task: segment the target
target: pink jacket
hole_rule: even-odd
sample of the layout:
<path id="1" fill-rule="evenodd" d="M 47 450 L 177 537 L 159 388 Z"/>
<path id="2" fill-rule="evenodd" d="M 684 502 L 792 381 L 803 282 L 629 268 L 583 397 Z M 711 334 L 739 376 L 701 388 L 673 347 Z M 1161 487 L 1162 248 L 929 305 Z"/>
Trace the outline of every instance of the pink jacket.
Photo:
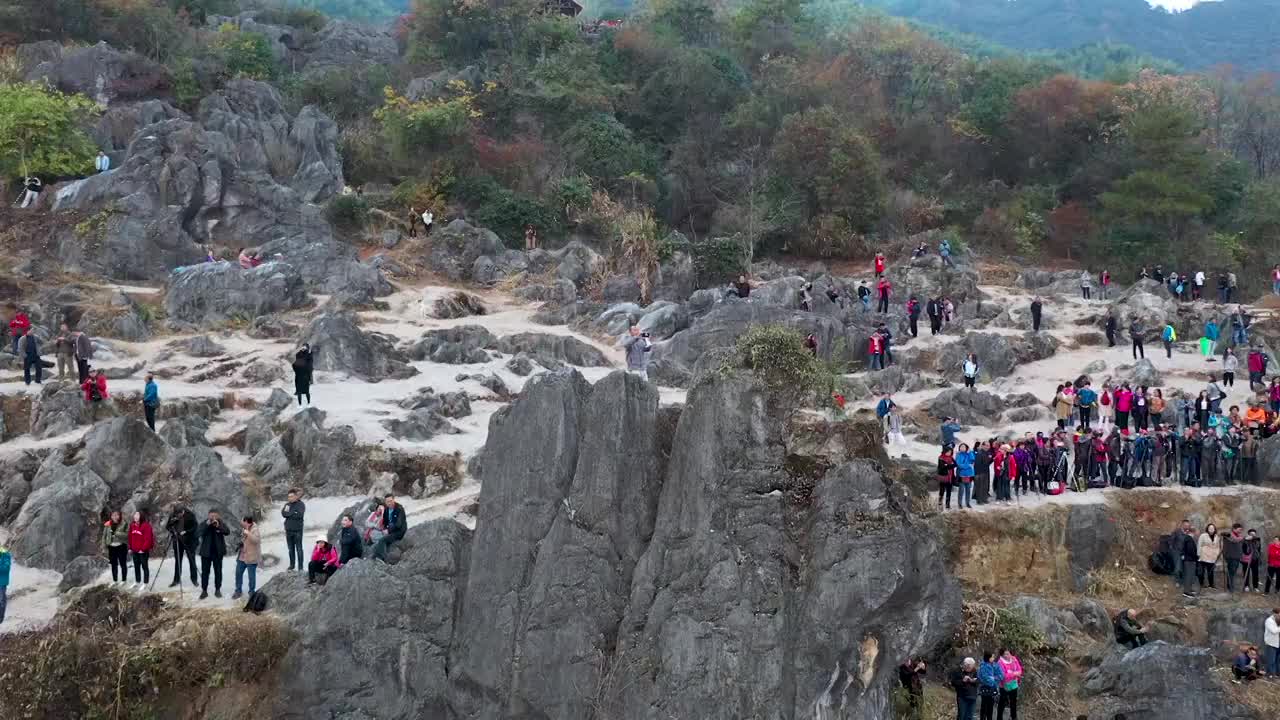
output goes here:
<path id="1" fill-rule="evenodd" d="M 1122 389 L 1115 394 L 1115 409 L 1119 412 L 1130 412 L 1132 405 L 1133 394 L 1131 390 Z"/>
<path id="2" fill-rule="evenodd" d="M 1003 656 L 998 659 L 998 663 L 1003 671 L 1004 677 L 1004 687 L 1011 690 L 1016 689 L 1023 674 L 1023 670 L 1019 660 L 1016 656 L 1011 655 L 1007 661 Z"/>

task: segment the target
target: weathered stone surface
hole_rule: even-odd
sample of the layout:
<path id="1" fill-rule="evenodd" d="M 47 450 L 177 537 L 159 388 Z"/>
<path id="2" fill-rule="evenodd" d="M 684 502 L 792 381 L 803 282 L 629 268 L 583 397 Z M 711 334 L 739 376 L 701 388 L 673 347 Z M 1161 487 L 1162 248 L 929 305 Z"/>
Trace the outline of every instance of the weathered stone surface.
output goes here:
<path id="1" fill-rule="evenodd" d="M 457 434 L 461 432 L 444 417 L 429 409 L 414 409 L 404 419 L 394 418 L 385 420 L 381 423 L 390 433 L 394 438 L 415 441 L 424 441 L 429 440 L 439 434 Z"/>
<path id="2" fill-rule="evenodd" d="M 287 263 L 271 262 L 248 270 L 226 261 L 185 266 L 172 271 L 165 296 L 165 308 L 169 319 L 194 324 L 210 324 L 235 319 L 251 320 L 260 316 L 305 307 L 309 301 L 302 279 L 297 270 Z"/>
<path id="3" fill-rule="evenodd" d="M 84 464 L 66 466 L 56 459 L 43 465 L 39 476 L 43 478 L 33 488 L 12 526 L 9 546 L 15 561 L 27 566 L 60 571 L 76 557 L 93 553 L 99 538 L 99 514 L 106 504 L 111 491 L 107 483 Z"/>
<path id="4" fill-rule="evenodd" d="M 487 362 L 490 358 L 485 349 L 497 347 L 497 340 L 488 329 L 478 325 L 462 325 L 454 327 L 427 331 L 407 349 L 408 356 L 415 360 L 429 360 L 436 363 L 449 364 L 471 364 Z"/>
<path id="5" fill-rule="evenodd" d="M 460 291 L 446 294 L 435 301 L 433 305 L 433 315 L 438 318 L 447 319 L 484 315 L 488 312 L 484 302 L 477 296 Z"/>
<path id="6" fill-rule="evenodd" d="M 448 418 L 460 418 L 471 414 L 470 400 L 465 392 L 458 391 L 452 392 L 436 393 L 433 388 L 426 387 L 420 389 L 415 395 L 402 400 L 397 403 L 402 408 L 413 410 L 425 409 L 430 410 Z"/>
<path id="7" fill-rule="evenodd" d="M 1241 645 L 1250 644 L 1259 648 L 1261 662 L 1264 645 L 1264 623 L 1271 614 L 1269 610 L 1260 608 L 1230 607 L 1214 607 L 1209 609 L 1207 624 L 1207 635 L 1210 649 L 1221 662 L 1231 662 L 1238 653 Z"/>
<path id="8" fill-rule="evenodd" d="M 97 45 L 66 50 L 36 66 L 25 75 L 28 82 L 44 82 L 66 93 L 86 95 L 102 106 L 108 106 L 115 102 L 161 96 L 168 92 L 170 81 L 169 74 L 164 68 L 135 53 L 118 51 L 100 41 Z"/>
<path id="9" fill-rule="evenodd" d="M 524 353 L 545 367 L 557 368 L 567 364 L 582 367 L 608 367 L 611 363 L 600 350 L 572 336 L 537 333 L 521 333 L 501 337 L 494 347 L 500 352 L 513 355 Z"/>
<path id="10" fill-rule="evenodd" d="M 121 503 L 134 493 L 165 460 L 167 448 L 164 441 L 154 433 L 139 418 L 119 417 L 96 424 L 87 434 L 78 453 L 92 471 L 104 481 L 111 490 L 111 499 L 117 503 Z"/>
<path id="11" fill-rule="evenodd" d="M 207 434 L 209 426 L 207 420 L 196 416 L 188 416 L 169 420 L 161 426 L 159 433 L 160 438 L 170 446 L 176 448 L 185 447 L 210 446 Z"/>
<path id="12" fill-rule="evenodd" d="M 690 316 L 682 305 L 668 302 L 659 302 L 649 306 L 637 324 L 642 333 L 649 333 L 654 342 L 667 339 L 690 326 Z"/>
<path id="13" fill-rule="evenodd" d="M 641 288 L 639 283 L 634 277 L 627 275 L 611 275 L 606 279 L 602 291 L 603 301 L 610 304 L 626 302 L 639 302 L 641 297 Z"/>
<path id="14" fill-rule="evenodd" d="M 1084 693 L 1092 698 L 1090 716 L 1111 717 L 1123 712 L 1128 720 L 1164 720 L 1175 717 L 1184 720 L 1257 720 L 1253 712 L 1235 702 L 1211 671 L 1213 656 L 1210 650 L 1169 644 L 1158 640 L 1135 650 L 1111 655 L 1098 667 L 1087 672 Z"/>
<path id="15" fill-rule="evenodd" d="M 957 418 L 962 425 L 970 425 L 995 426 L 1003 413 L 1009 405 L 1004 398 L 991 393 L 975 391 L 965 388 L 952 388 L 941 392 L 931 400 L 924 404 L 924 408 L 930 416 L 938 420 L 950 417 Z"/>
<path id="16" fill-rule="evenodd" d="M 1104 505 L 1074 505 L 1069 509 L 1066 531 L 1066 546 L 1069 552 L 1073 584 L 1077 592 L 1082 592 L 1087 588 L 1090 574 L 1103 567 L 1114 544 L 1116 532 L 1116 522 L 1108 506 Z"/>
<path id="17" fill-rule="evenodd" d="M 81 587 L 95 582 L 108 568 L 108 561 L 99 555 L 85 555 L 76 558 L 66 565 L 62 572 L 62 577 L 58 586 L 58 593 L 64 593 L 74 588 Z"/>
<path id="18" fill-rule="evenodd" d="M 1013 337 L 992 333 L 969 332 L 959 341 L 946 345 L 934 355 L 925 357 L 933 360 L 928 368 L 958 382 L 962 377 L 962 366 L 965 359 L 971 353 L 977 355 L 980 369 L 979 379 L 992 379 L 1012 375 L 1020 365 L 1048 358 L 1056 354 L 1059 344 L 1055 337 L 1046 333 L 1027 333 L 1021 336 Z"/>
<path id="19" fill-rule="evenodd" d="M 314 369 L 318 371 L 343 372 L 370 382 L 377 382 L 384 379 L 400 379 L 418 374 L 418 370 L 407 364 L 407 359 L 395 346 L 394 338 L 378 333 L 361 331 L 354 314 L 345 311 L 325 313 L 316 318 L 303 334 L 302 342 L 310 344 L 313 355 Z"/>
<path id="20" fill-rule="evenodd" d="M 254 455 L 250 463 L 252 469 L 269 486 L 271 497 L 283 497 L 291 486 L 301 487 L 312 497 L 351 495 L 359 492 L 361 481 L 354 461 L 356 442 L 354 431 L 350 426 L 325 427 L 326 413 L 313 407 L 308 407 L 289 418 L 284 424 L 284 429 L 278 439 L 267 442 Z"/>
<path id="21" fill-rule="evenodd" d="M 527 376 L 533 373 L 536 367 L 533 361 L 525 353 L 519 353 L 510 359 L 505 366 L 511 372 L 519 376 Z"/>
<path id="22" fill-rule="evenodd" d="M 1068 638 L 1067 628 L 1063 624 L 1059 616 L 1063 613 L 1070 614 L 1070 611 L 1060 611 L 1047 603 L 1043 598 L 1023 595 L 1015 598 L 1009 603 L 1008 608 L 1025 614 L 1034 628 L 1038 631 L 1047 647 L 1054 649 L 1060 649 L 1065 646 Z"/>
<path id="23" fill-rule="evenodd" d="M 458 219 L 433 232 L 431 251 L 427 259 L 429 265 L 433 270 L 443 273 L 452 280 L 457 281 L 469 280 L 477 259 L 483 256 L 493 256 L 500 255 L 504 249 L 502 242 L 495 233 L 489 230 L 471 225 L 464 220 Z"/>
<path id="24" fill-rule="evenodd" d="M 198 335 L 180 343 L 180 345 L 187 354 L 197 357 L 215 357 L 226 354 L 226 349 L 207 335 Z"/>
<path id="25" fill-rule="evenodd" d="M 51 381 L 43 384 L 38 399 L 32 406 L 31 425 L 31 434 L 42 439 L 53 437 L 73 430 L 79 425 L 88 424 L 94 419 L 93 408 L 85 401 L 83 391 L 72 381 Z M 108 398 L 96 404 L 96 417 L 100 420 L 116 416 L 119 411 L 112 399 Z"/>
<path id="26" fill-rule="evenodd" d="M 696 290 L 696 273 L 692 258 L 688 253 L 682 250 L 678 250 L 660 264 L 654 281 L 652 294 L 655 301 L 665 300 L 680 303 L 686 301 Z"/>

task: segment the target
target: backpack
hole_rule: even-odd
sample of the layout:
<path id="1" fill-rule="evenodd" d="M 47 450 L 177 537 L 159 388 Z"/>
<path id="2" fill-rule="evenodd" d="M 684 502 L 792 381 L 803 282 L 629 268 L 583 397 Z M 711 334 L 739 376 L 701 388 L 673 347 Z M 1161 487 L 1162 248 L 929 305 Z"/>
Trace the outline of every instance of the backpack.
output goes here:
<path id="1" fill-rule="evenodd" d="M 1176 332 L 1172 326 L 1173 325 L 1166 325 L 1164 329 L 1163 335 L 1163 339 L 1171 342 L 1177 340 Z"/>
<path id="2" fill-rule="evenodd" d="M 268 607 L 268 597 L 263 591 L 254 591 L 249 596 L 243 611 L 257 614 L 263 612 Z"/>

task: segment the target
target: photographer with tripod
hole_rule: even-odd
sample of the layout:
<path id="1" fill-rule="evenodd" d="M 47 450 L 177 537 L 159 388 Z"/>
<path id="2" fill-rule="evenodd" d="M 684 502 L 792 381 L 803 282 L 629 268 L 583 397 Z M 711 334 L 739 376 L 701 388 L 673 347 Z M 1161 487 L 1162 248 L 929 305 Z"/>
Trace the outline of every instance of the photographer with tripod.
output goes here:
<path id="1" fill-rule="evenodd" d="M 199 542 L 199 553 L 201 560 L 201 600 L 207 599 L 210 569 L 214 577 L 215 597 L 221 598 L 222 570 L 223 559 L 226 554 L 226 537 L 230 531 L 221 520 L 218 511 L 210 510 L 205 522 L 201 523 L 197 535 Z"/>
<path id="2" fill-rule="evenodd" d="M 175 575 L 170 587 L 180 586 L 184 554 L 188 561 L 192 586 L 199 584 L 197 573 L 195 557 L 198 540 L 196 536 L 197 523 L 194 513 L 183 505 L 181 500 L 173 504 L 170 515 L 166 523 L 166 529 L 169 535 L 169 548 L 175 558 Z"/>

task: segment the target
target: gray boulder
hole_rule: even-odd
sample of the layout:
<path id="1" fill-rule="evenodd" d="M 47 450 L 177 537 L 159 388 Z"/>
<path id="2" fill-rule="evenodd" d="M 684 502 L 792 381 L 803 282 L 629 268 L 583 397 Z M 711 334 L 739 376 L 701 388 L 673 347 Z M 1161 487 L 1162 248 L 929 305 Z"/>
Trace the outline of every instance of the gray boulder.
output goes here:
<path id="1" fill-rule="evenodd" d="M 432 314 L 437 318 L 450 319 L 465 317 L 486 315 L 488 311 L 483 301 L 477 296 L 459 291 L 446 294 L 434 301 Z"/>
<path id="2" fill-rule="evenodd" d="M 137 131 L 149 125 L 173 119 L 189 119 L 186 114 L 161 100 L 149 100 L 145 101 L 111 105 L 100 115 L 90 131 L 94 141 L 109 155 L 113 167 L 118 167 L 124 160 L 129 143 Z"/>
<path id="3" fill-rule="evenodd" d="M 171 274 L 165 297 L 165 312 L 171 320 L 204 325 L 225 322 L 234 318 L 251 320 L 261 316 L 305 307 L 309 301 L 301 276 L 293 266 L 279 262 L 270 262 L 248 270 L 226 261 L 179 267 Z"/>
<path id="4" fill-rule="evenodd" d="M 304 75 L 311 76 L 331 70 L 355 67 L 389 67 L 398 63 L 400 54 L 396 40 L 386 28 L 342 20 L 332 20 L 312 37 L 306 38 L 304 45 L 297 51 L 300 61 L 298 68 Z"/>
<path id="5" fill-rule="evenodd" d="M 250 461 L 250 467 L 269 486 L 271 497 L 284 497 L 289 487 L 296 486 L 305 489 L 308 495 L 315 497 L 350 495 L 358 492 L 362 484 L 356 464 L 356 441 L 354 430 L 349 426 L 325 427 L 325 412 L 309 406 L 288 419 L 279 438 L 262 446 Z"/>
<path id="6" fill-rule="evenodd" d="M 509 371 L 518 376 L 527 376 L 533 373 L 536 369 L 533 361 L 525 353 L 519 353 L 508 361 L 505 366 Z"/>
<path id="7" fill-rule="evenodd" d="M 90 470 L 103 480 L 111 490 L 110 498 L 115 503 L 122 502 L 134 493 L 140 486 L 166 459 L 166 446 L 164 441 L 137 418 L 119 417 L 96 424 L 86 435 L 78 453 Z"/>
<path id="8" fill-rule="evenodd" d="M 216 357 L 226 354 L 226 349 L 207 335 L 199 335 L 186 340 L 180 344 L 187 354 L 197 357 Z"/>
<path id="9" fill-rule="evenodd" d="M 471 414 L 470 400 L 465 392 L 458 391 L 454 392 L 436 393 L 430 386 L 421 389 L 413 396 L 400 401 L 396 404 L 403 408 L 411 410 L 430 410 L 447 418 L 458 418 L 467 416 Z"/>
<path id="10" fill-rule="evenodd" d="M 633 303 L 641 301 L 641 289 L 640 284 L 635 278 L 628 275 L 610 275 L 605 281 L 602 291 L 602 295 L 604 302 L 611 304 L 627 302 Z"/>
<path id="11" fill-rule="evenodd" d="M 1080 625 L 1083 631 L 1096 638 L 1114 638 L 1113 620 L 1105 608 L 1100 602 L 1087 598 L 1082 598 L 1077 602 L 1072 611 Z"/>
<path id="12" fill-rule="evenodd" d="M 696 291 L 696 273 L 692 258 L 688 253 L 682 250 L 676 250 L 665 260 L 660 263 L 653 285 L 652 299 L 656 301 L 664 300 L 676 302 L 684 302 Z"/>
<path id="13" fill-rule="evenodd" d="M 439 434 L 457 434 L 462 432 L 455 427 L 444 417 L 429 409 L 414 409 L 403 419 L 388 419 L 381 422 L 394 438 L 415 441 L 424 441 L 429 440 Z"/>
<path id="14" fill-rule="evenodd" d="M 417 101 L 428 99 L 434 99 L 445 95 L 451 84 L 460 82 L 470 89 L 479 89 L 483 82 L 483 74 L 477 66 L 471 65 L 458 70 L 445 69 L 424 77 L 413 78 L 409 83 L 406 89 L 406 96 L 412 100 Z"/>
<path id="15" fill-rule="evenodd" d="M 100 555 L 85 555 L 76 558 L 66 565 L 62 572 L 62 576 L 58 586 L 58 593 L 65 593 L 72 589 L 85 586 L 94 583 L 108 568 L 108 561 Z"/>
<path id="16" fill-rule="evenodd" d="M 1055 355 L 1059 344 L 1055 337 L 1046 333 L 1029 333 L 1013 337 L 992 333 L 981 333 L 969 332 L 959 341 L 945 345 L 935 354 L 924 354 L 917 356 L 929 363 L 926 368 L 956 381 L 962 380 L 962 366 L 966 356 L 972 353 L 978 355 L 981 380 L 1011 376 L 1021 364 L 1042 360 Z"/>
<path id="17" fill-rule="evenodd" d="M 1136 319 L 1142 323 L 1149 337 L 1158 338 L 1163 326 L 1169 322 L 1176 322 L 1178 313 L 1178 305 L 1160 284 L 1152 280 L 1140 280 L 1117 297 L 1109 306 L 1109 312 L 1116 316 L 1119 330 L 1125 337 L 1132 321 Z M 1099 320 L 1100 327 L 1104 320 Z"/>
<path id="18" fill-rule="evenodd" d="M 407 349 L 408 356 L 414 360 L 428 360 L 432 362 L 444 364 L 473 364 L 489 362 L 490 358 L 485 349 L 496 347 L 497 340 L 488 329 L 477 325 L 462 325 L 453 327 L 428 331 Z"/>
<path id="19" fill-rule="evenodd" d="M 1255 720 L 1257 716 L 1252 711 L 1236 702 L 1212 673 L 1213 653 L 1207 649 L 1167 644 L 1161 640 L 1136 649 L 1108 656 L 1103 663 L 1086 674 L 1084 693 L 1090 699 L 1090 716 L 1109 717 L 1122 712 L 1130 720 L 1164 720 L 1175 717 L 1185 720 Z"/>
<path id="20" fill-rule="evenodd" d="M 1123 379 L 1128 381 L 1135 387 L 1143 386 L 1153 388 L 1163 386 L 1163 375 L 1153 364 L 1149 359 L 1142 358 L 1131 366 L 1117 368 L 1117 372 Z"/>
<path id="21" fill-rule="evenodd" d="M 44 439 L 70 432 L 80 425 L 89 424 L 93 417 L 91 409 L 84 399 L 83 391 L 74 382 L 52 381 L 43 384 L 37 399 L 32 405 L 31 416 L 31 434 L 37 438 Z M 114 401 L 109 398 L 97 404 L 98 419 L 114 417 L 118 412 Z"/>
<path id="22" fill-rule="evenodd" d="M 259 489 L 249 487 L 241 477 L 227 468 L 219 454 L 210 447 L 201 445 L 170 449 L 164 461 L 137 490 L 122 509 L 128 515 L 137 510 L 167 511 L 178 499 L 183 499 L 199 520 L 203 520 L 211 510 L 217 510 L 232 529 L 227 544 L 229 548 L 234 548 L 241 538 L 239 519 L 249 515 L 260 515 L 259 508 L 255 499 Z M 152 522 L 162 524 L 159 517 Z"/>
<path id="23" fill-rule="evenodd" d="M 209 426 L 208 421 L 197 416 L 188 416 L 169 420 L 161 428 L 159 434 L 160 438 L 171 447 L 179 448 L 183 447 L 210 446 L 207 434 Z"/>
<path id="24" fill-rule="evenodd" d="M 1060 611 L 1047 603 L 1044 599 L 1038 597 L 1022 595 L 1015 598 L 1008 604 L 1008 609 L 1023 613 L 1029 619 L 1032 626 L 1038 631 L 1046 646 L 1051 649 L 1061 649 L 1066 645 L 1068 638 L 1068 632 L 1060 618 L 1063 613 L 1074 616 L 1070 611 Z"/>
<path id="25" fill-rule="evenodd" d="M 300 572 L 280 572 L 275 574 L 266 583 L 259 586 L 259 590 L 266 594 L 269 599 L 269 612 L 289 619 L 302 609 L 321 592 L 323 586 L 319 584 L 309 584 L 307 574 Z M 314 544 L 314 537 L 303 536 L 304 550 L 309 558 L 310 549 Z"/>
<path id="26" fill-rule="evenodd" d="M 502 337 L 497 341 L 496 348 L 501 353 L 514 355 L 523 353 L 547 368 L 558 368 L 566 364 L 582 367 L 609 367 L 611 363 L 600 350 L 572 336 L 537 333 L 520 333 Z"/>
<path id="27" fill-rule="evenodd" d="M 524 285 L 515 289 L 514 294 L 517 298 L 529 302 L 542 302 L 554 305 L 567 305 L 573 303 L 577 297 L 577 287 L 569 280 L 561 278 L 549 284 L 538 284 Z"/>
<path id="28" fill-rule="evenodd" d="M 1091 574 L 1104 566 L 1114 545 L 1117 531 L 1116 523 L 1107 505 L 1072 505 L 1069 511 L 1064 544 L 1069 552 L 1072 581 L 1077 592 L 1083 592 L 1087 588 Z"/>
<path id="29" fill-rule="evenodd" d="M 304 332 L 302 341 L 311 345 L 315 370 L 346 373 L 369 382 L 377 382 L 384 379 L 402 379 L 418 374 L 418 370 L 407 364 L 407 359 L 395 346 L 395 340 L 389 336 L 360 330 L 355 314 L 343 311 L 322 314 L 314 320 Z"/>
<path id="30" fill-rule="evenodd" d="M 649 333 L 654 341 L 667 339 L 689 326 L 690 322 L 689 314 L 682 305 L 669 302 L 657 302 L 647 308 L 637 324 L 642 332 Z"/>
<path id="31" fill-rule="evenodd" d="M 502 242 L 495 233 L 487 229 L 473 226 L 460 218 L 438 229 L 433 234 L 430 253 L 427 258 L 428 267 L 444 274 L 453 281 L 463 281 L 472 279 L 472 271 L 478 258 L 482 256 L 498 256 L 504 251 Z"/>
<path id="32" fill-rule="evenodd" d="M 64 93 L 85 95 L 104 107 L 119 101 L 136 100 L 166 95 L 171 82 L 168 70 L 136 53 L 116 51 L 104 42 L 91 46 L 66 50 L 36 66 L 26 74 L 26 82 L 46 83 Z"/>
<path id="33" fill-rule="evenodd" d="M 938 420 L 950 417 L 957 418 L 962 425 L 977 425 L 991 427 L 997 424 L 1002 414 L 1009 405 L 1003 397 L 986 392 L 978 392 L 965 388 L 954 388 L 943 391 L 922 406 L 930 416 Z"/>
<path id="34" fill-rule="evenodd" d="M 1251 644 L 1259 648 L 1260 654 L 1265 647 L 1264 638 L 1264 626 L 1267 619 L 1271 614 L 1268 609 L 1239 607 L 1211 607 L 1209 611 L 1207 622 L 1207 635 L 1210 648 L 1222 663 L 1231 662 L 1238 653 L 1240 645 Z"/>
<path id="35" fill-rule="evenodd" d="M 33 490 L 23 505 L 11 529 L 10 549 L 16 562 L 32 567 L 61 571 L 75 558 L 94 552 L 99 539 L 99 514 L 107 504 L 111 491 L 106 482 L 84 464 L 64 465 L 56 461 L 43 466 L 40 474 L 45 477 L 38 487 L 33 482 Z"/>
<path id="36" fill-rule="evenodd" d="M 610 306 L 596 316 L 591 322 L 592 326 L 605 334 L 615 336 L 624 334 L 631 326 L 635 325 L 646 311 L 636 303 L 627 302 Z"/>

